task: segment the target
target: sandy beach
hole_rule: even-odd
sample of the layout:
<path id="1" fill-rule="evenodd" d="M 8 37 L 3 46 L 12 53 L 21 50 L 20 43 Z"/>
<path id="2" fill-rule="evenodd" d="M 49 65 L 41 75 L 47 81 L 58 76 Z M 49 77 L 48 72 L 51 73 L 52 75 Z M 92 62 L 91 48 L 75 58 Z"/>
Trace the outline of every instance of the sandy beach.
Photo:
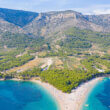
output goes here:
<path id="1" fill-rule="evenodd" d="M 51 94 L 51 95 L 55 97 L 58 102 L 61 109 L 62 110 L 80 110 L 82 106 L 82 105 L 84 102 L 88 94 L 95 85 L 100 81 L 101 81 L 102 78 L 96 78 L 92 80 L 83 84 L 76 89 L 71 91 L 73 92 L 69 94 L 65 93 L 62 92 L 51 85 L 47 83 L 42 82 L 38 80 L 32 79 L 31 81 L 35 82 L 39 84 L 49 91 Z"/>
<path id="2" fill-rule="evenodd" d="M 27 81 L 31 81 L 38 84 L 42 86 L 55 98 L 59 105 L 60 109 L 61 110 L 81 110 L 81 108 L 85 100 L 89 93 L 93 88 L 100 80 L 101 82 L 103 78 L 101 77 L 97 78 L 96 78 L 82 84 L 76 89 L 72 90 L 72 92 L 70 94 L 64 93 L 61 91 L 57 89 L 48 83 L 42 82 L 40 80 L 36 80 L 36 78 L 32 78 L 31 80 L 24 80 Z M 22 79 L 14 78 L 10 80 L 20 81 L 24 81 Z M 3 80 L 5 79 L 1 79 L 1 81 Z"/>

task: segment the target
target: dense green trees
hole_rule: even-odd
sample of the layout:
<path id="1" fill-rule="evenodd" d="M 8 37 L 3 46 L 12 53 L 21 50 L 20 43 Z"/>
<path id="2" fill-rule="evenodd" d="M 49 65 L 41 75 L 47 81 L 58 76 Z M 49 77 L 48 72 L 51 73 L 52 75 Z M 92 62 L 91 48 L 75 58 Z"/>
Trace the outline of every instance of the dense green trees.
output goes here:
<path id="1" fill-rule="evenodd" d="M 110 42 L 110 34 L 106 33 L 108 34 L 95 32 L 88 30 L 81 30 L 77 28 L 71 28 L 67 30 L 64 34 L 66 36 L 64 40 L 61 40 L 57 42 L 57 44 L 64 48 L 72 49 L 74 48 L 78 48 L 76 49 L 81 48 L 86 48 L 84 49 L 88 48 L 91 48 L 93 43 L 96 44 L 100 45 L 102 47 L 109 47 L 110 45 L 109 40 Z"/>
<path id="2" fill-rule="evenodd" d="M 89 56 L 89 57 L 84 59 L 81 61 L 82 65 L 86 68 L 87 71 L 91 71 L 96 72 L 97 71 L 96 68 L 104 70 L 103 69 L 104 65 L 106 68 L 106 70 L 110 70 L 110 59 L 109 61 L 110 56 L 109 55 L 105 55 L 101 57 L 99 56 Z"/>
<path id="3" fill-rule="evenodd" d="M 24 80 L 29 79 L 33 77 L 39 77 L 42 81 L 47 82 L 51 84 L 58 89 L 63 91 L 64 92 L 70 93 L 72 89 L 76 88 L 77 87 L 82 83 L 91 79 L 95 77 L 102 76 L 108 74 L 110 74 L 110 70 L 109 69 L 104 72 L 99 72 L 93 67 L 96 66 L 96 68 L 100 68 L 95 65 L 98 63 L 102 63 L 107 65 L 107 64 L 109 57 L 110 56 L 106 55 L 102 57 L 96 56 L 91 56 L 87 58 L 82 60 L 81 63 L 83 64 L 84 68 L 85 69 L 78 69 L 70 70 L 66 69 L 58 70 L 57 69 L 51 70 L 42 71 L 42 69 L 38 68 L 34 68 L 20 73 L 4 74 L 0 74 L 0 78 L 4 78 L 6 79 L 16 77 L 24 79 Z M 16 58 L 18 59 L 13 59 L 15 63 L 13 63 L 13 65 L 14 67 L 16 63 L 18 64 L 20 63 L 21 65 L 22 60 L 25 61 L 27 61 L 27 58 L 31 58 L 30 55 L 26 55 L 28 54 L 24 55 L 21 57 Z M 7 67 L 8 68 L 10 64 L 9 64 L 5 66 Z M 5 64 L 7 64 L 8 63 L 4 63 Z M 1 63 L 2 64 L 3 64 L 3 62 Z"/>
<path id="4" fill-rule="evenodd" d="M 33 77 L 40 77 L 42 81 L 47 82 L 51 84 L 58 89 L 63 91 L 64 92 L 70 93 L 72 89 L 76 88 L 77 87 L 82 83 L 91 79 L 95 77 L 101 76 L 106 74 L 110 74 L 108 73 L 110 72 L 100 73 L 96 71 L 92 71 L 86 72 L 84 70 L 80 71 L 82 70 L 66 70 L 68 69 L 60 70 L 50 70 L 42 71 L 41 69 L 37 69 L 35 68 L 31 70 L 30 70 L 20 73 L 19 72 L 19 77 L 23 79 L 29 79 Z"/>
<path id="5" fill-rule="evenodd" d="M 6 47 L 9 48 L 18 48 L 22 49 L 20 48 L 24 49 L 28 47 L 34 48 L 37 47 L 42 46 L 43 43 L 44 45 L 44 38 L 42 37 L 37 37 L 37 38 L 27 35 L 23 34 L 19 34 L 15 33 L 17 34 L 13 34 L 11 33 L 8 32 L 4 33 L 1 35 L 2 37 L 0 41 L 0 47 L 8 46 Z"/>
<path id="6" fill-rule="evenodd" d="M 20 73 L 6 74 L 0 74 L 0 78 L 2 77 L 7 79 L 8 78 L 19 77 L 23 79 L 29 79 L 33 77 L 40 77 L 42 81 L 48 82 L 57 88 L 63 91 L 64 92 L 71 92 L 72 89 L 78 87 L 78 85 L 95 77 L 100 76 L 107 74 L 109 74 L 110 70 L 110 55 L 105 54 L 104 56 L 92 55 L 88 53 L 83 51 L 83 50 L 87 50 L 92 47 L 92 45 L 96 43 L 102 47 L 104 47 L 108 48 L 110 45 L 109 40 L 110 42 L 110 35 L 102 33 L 94 32 L 87 30 L 80 30 L 76 28 L 72 28 L 65 32 L 65 36 L 64 40 L 56 41 L 56 45 L 53 41 L 52 43 L 48 41 L 48 43 L 44 37 L 36 37 L 38 38 L 32 37 L 34 36 L 30 37 L 28 35 L 20 34 L 16 34 L 8 33 L 8 32 L 2 35 L 2 40 L 0 40 L 0 47 L 2 47 L 6 46 L 4 50 L 0 52 L 0 71 L 4 72 L 5 73 L 4 70 L 7 70 L 11 68 L 20 66 L 26 63 L 34 58 L 35 57 L 29 54 L 34 52 L 36 56 L 36 52 L 43 53 L 43 52 L 47 53 L 43 56 L 38 56 L 41 57 L 45 57 L 52 56 L 52 57 L 56 56 L 59 58 L 65 58 L 65 61 L 67 60 L 66 58 L 72 56 L 77 57 L 75 58 L 80 58 L 80 61 L 79 61 L 81 68 L 77 68 L 73 70 L 64 69 L 60 70 L 49 70 L 43 71 L 40 69 L 36 69 L 36 68 Z M 107 68 L 105 72 L 99 72 L 98 69 L 103 69 L 103 65 Z M 64 61 L 63 65 L 65 69 L 65 63 Z M 16 57 L 20 54 L 22 54 L 18 57 Z M 12 51 L 8 50 L 12 49 Z M 56 47 L 57 44 L 57 49 Z"/>
<path id="7" fill-rule="evenodd" d="M 11 52 L 8 52 L 5 54 L 4 55 L 2 53 L 0 54 L 1 56 L 0 56 L 0 71 L 4 71 L 4 70 L 7 70 L 13 68 L 13 67 L 17 67 L 20 66 L 28 62 L 30 60 L 34 59 L 34 56 L 32 56 L 28 54 L 25 54 L 19 57 L 16 57 L 16 55 L 17 53 L 13 53 L 13 52 L 16 52 L 16 51 L 13 51 L 12 53 Z M 13 55 L 12 54 L 13 53 Z M 2 55 L 3 55 L 3 56 Z"/>
<path id="8" fill-rule="evenodd" d="M 41 69 L 39 68 L 33 68 L 33 69 L 22 72 L 18 74 L 17 75 L 23 79 L 26 80 L 24 79 L 29 79 L 33 77 L 38 77 L 40 75 L 41 71 Z"/>

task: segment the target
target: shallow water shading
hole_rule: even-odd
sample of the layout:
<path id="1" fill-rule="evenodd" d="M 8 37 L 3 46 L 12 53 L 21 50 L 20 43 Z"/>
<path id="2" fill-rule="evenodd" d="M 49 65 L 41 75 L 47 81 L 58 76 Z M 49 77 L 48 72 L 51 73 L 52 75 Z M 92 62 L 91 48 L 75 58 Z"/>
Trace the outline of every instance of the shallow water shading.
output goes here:
<path id="1" fill-rule="evenodd" d="M 84 104 L 83 105 L 82 110 L 110 110 L 110 79 L 109 78 L 105 78 L 99 82 L 92 90 L 88 96 Z"/>
<path id="2" fill-rule="evenodd" d="M 57 103 L 55 99 L 43 88 L 39 85 L 35 83 L 26 81 L 14 81 L 10 80 L 8 81 L 0 81 L 0 109 L 3 110 L 59 110 L 58 104 Z"/>

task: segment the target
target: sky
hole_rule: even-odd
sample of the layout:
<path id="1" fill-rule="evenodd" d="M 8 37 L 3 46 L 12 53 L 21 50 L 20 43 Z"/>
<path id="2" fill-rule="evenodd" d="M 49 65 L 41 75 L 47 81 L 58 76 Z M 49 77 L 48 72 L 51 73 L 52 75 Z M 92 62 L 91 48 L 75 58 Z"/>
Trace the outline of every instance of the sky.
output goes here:
<path id="1" fill-rule="evenodd" d="M 110 0 L 0 0 L 0 8 L 3 8 L 16 9 L 29 11 L 40 12 L 56 11 L 67 10 L 72 10 L 80 12 L 84 14 L 110 14 Z"/>

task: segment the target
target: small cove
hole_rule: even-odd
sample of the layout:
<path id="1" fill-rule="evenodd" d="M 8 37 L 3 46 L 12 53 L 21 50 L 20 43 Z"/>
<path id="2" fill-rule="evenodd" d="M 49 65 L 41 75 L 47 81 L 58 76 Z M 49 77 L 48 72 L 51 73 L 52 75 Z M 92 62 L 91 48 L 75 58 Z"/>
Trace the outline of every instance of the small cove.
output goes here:
<path id="1" fill-rule="evenodd" d="M 9 110 L 7 109 L 12 110 L 59 110 L 59 107 L 56 100 L 47 92 L 49 91 L 46 91 L 43 87 L 38 84 L 34 83 L 30 81 L 18 81 L 9 80 L 5 81 L 0 81 L 0 109 L 3 110 Z"/>

